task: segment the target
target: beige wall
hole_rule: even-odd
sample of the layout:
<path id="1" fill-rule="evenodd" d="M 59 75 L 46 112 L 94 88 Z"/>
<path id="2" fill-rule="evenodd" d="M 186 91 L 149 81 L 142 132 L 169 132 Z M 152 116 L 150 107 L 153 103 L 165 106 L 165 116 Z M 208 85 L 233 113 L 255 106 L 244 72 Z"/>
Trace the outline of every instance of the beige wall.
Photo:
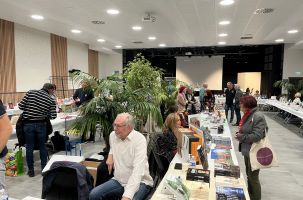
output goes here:
<path id="1" fill-rule="evenodd" d="M 244 91 L 247 89 L 245 88 L 250 88 L 251 91 L 253 87 L 253 93 L 257 90 L 261 91 L 260 90 L 261 78 L 261 72 L 246 72 L 244 73 L 238 73 L 238 84 L 239 84 L 241 89 Z"/>

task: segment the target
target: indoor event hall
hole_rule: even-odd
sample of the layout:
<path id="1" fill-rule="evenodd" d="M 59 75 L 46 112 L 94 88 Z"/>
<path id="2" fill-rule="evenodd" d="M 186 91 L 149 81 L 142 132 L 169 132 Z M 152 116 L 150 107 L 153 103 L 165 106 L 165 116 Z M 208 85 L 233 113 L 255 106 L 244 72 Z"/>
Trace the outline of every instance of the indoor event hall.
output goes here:
<path id="1" fill-rule="evenodd" d="M 0 0 L 0 200 L 217 200 L 303 200 L 303 178 L 303 0 Z"/>

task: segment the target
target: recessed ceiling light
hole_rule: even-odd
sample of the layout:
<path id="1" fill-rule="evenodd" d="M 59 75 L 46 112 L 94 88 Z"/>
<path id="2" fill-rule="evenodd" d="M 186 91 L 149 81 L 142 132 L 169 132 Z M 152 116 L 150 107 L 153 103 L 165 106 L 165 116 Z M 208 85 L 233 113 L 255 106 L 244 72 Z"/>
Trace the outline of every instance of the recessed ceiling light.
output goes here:
<path id="1" fill-rule="evenodd" d="M 294 29 L 293 30 L 289 30 L 288 33 L 291 34 L 298 33 L 298 30 Z"/>
<path id="2" fill-rule="evenodd" d="M 225 45 L 227 43 L 223 41 L 220 42 L 218 42 L 218 45 Z"/>
<path id="3" fill-rule="evenodd" d="M 284 39 L 280 38 L 281 39 L 276 39 L 275 42 L 284 42 Z"/>
<path id="4" fill-rule="evenodd" d="M 74 33 L 81 33 L 81 30 L 76 29 L 72 29 L 71 32 Z"/>
<path id="5" fill-rule="evenodd" d="M 155 36 L 151 36 L 147 38 L 150 40 L 156 40 L 156 37 Z"/>
<path id="6" fill-rule="evenodd" d="M 225 37 L 229 35 L 225 33 L 224 33 L 222 33 L 217 36 L 221 37 Z"/>
<path id="7" fill-rule="evenodd" d="M 234 3 L 234 0 L 222 0 L 221 2 L 220 0 L 220 5 L 226 6 L 230 5 Z"/>
<path id="8" fill-rule="evenodd" d="M 119 49 L 123 47 L 120 45 L 117 45 L 114 47 Z"/>
<path id="9" fill-rule="evenodd" d="M 103 39 L 99 39 L 96 41 L 101 42 L 105 42 L 105 40 Z"/>
<path id="10" fill-rule="evenodd" d="M 140 26 L 133 26 L 132 29 L 137 31 L 142 30 L 142 27 Z"/>
<path id="11" fill-rule="evenodd" d="M 166 44 L 162 43 L 158 45 L 161 47 L 166 47 Z"/>
<path id="12" fill-rule="evenodd" d="M 43 16 L 39 15 L 31 15 L 31 18 L 37 20 L 43 20 L 45 18 Z"/>
<path id="13" fill-rule="evenodd" d="M 230 21 L 224 20 L 225 21 L 221 21 L 220 20 L 219 25 L 229 25 L 230 23 Z"/>
<path id="14" fill-rule="evenodd" d="M 108 14 L 115 15 L 119 14 L 119 10 L 113 9 L 108 9 L 107 12 Z"/>

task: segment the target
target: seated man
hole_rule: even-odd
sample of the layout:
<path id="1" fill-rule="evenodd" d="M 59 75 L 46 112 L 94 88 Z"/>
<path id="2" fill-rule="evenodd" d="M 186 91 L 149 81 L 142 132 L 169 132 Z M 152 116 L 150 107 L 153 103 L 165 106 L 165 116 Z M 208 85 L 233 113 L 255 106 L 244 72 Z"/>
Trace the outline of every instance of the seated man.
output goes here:
<path id="1" fill-rule="evenodd" d="M 114 177 L 108 181 L 98 186 L 91 191 L 89 198 L 91 200 L 104 200 L 113 197 L 118 197 L 124 200 L 143 200 L 150 190 L 153 183 L 152 178 L 149 173 L 149 169 L 147 157 L 147 146 L 145 137 L 140 133 L 134 130 L 134 121 L 132 116 L 127 113 L 122 113 L 117 116 L 113 124 L 114 130 L 110 135 L 109 141 L 110 143 L 110 151 L 106 163 L 110 174 L 114 167 Z"/>

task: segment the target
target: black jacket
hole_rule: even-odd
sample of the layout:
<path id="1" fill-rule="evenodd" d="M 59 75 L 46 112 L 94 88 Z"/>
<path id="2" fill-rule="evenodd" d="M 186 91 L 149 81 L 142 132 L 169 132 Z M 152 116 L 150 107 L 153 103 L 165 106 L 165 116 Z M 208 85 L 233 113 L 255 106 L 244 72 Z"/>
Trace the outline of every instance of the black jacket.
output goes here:
<path id="1" fill-rule="evenodd" d="M 93 179 L 89 172 L 88 171 L 85 166 L 84 166 L 79 163 L 63 161 L 57 161 L 52 164 L 49 170 L 42 174 L 43 176 L 43 181 L 42 196 L 43 200 L 51 189 L 52 185 L 52 184 L 56 177 L 56 172 L 61 168 L 63 167 L 73 169 L 76 171 L 78 192 L 78 200 L 87 200 L 89 196 L 89 194 L 93 187 Z M 68 179 L 66 183 L 67 185 L 68 183 Z M 64 190 L 64 188 L 61 189 Z"/>
<path id="2" fill-rule="evenodd" d="M 226 105 L 233 105 L 233 101 L 235 97 L 236 92 L 234 88 L 233 88 L 230 90 L 227 88 L 225 92 L 226 100 Z"/>

